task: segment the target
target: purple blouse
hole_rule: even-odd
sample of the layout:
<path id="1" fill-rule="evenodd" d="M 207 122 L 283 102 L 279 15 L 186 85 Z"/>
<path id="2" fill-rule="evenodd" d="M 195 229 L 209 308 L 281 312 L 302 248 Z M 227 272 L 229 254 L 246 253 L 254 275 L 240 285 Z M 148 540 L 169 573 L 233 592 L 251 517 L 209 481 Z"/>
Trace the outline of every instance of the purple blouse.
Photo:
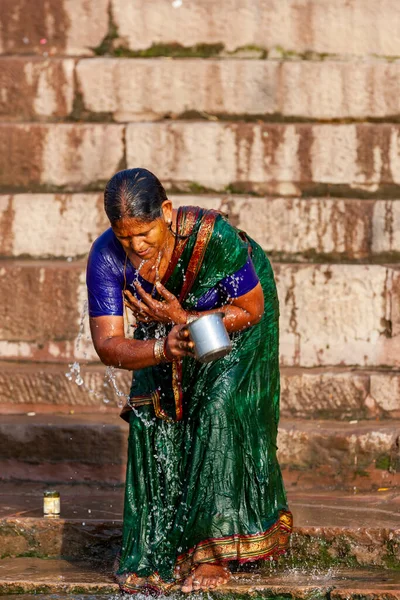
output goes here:
<path id="1" fill-rule="evenodd" d="M 90 317 L 107 316 L 123 316 L 124 306 L 123 302 L 125 251 L 110 227 L 94 242 L 89 256 L 87 268 L 87 281 L 89 308 Z M 239 297 L 249 292 L 258 284 L 259 280 L 249 255 L 245 264 L 236 272 L 225 277 L 209 290 L 198 300 L 195 308 L 201 311 L 208 310 L 220 307 L 228 303 L 230 299 Z M 145 291 L 149 293 L 153 290 L 154 285 L 141 277 L 128 260 L 126 266 L 126 286 L 132 293 L 136 292 L 133 283 L 137 279 Z"/>

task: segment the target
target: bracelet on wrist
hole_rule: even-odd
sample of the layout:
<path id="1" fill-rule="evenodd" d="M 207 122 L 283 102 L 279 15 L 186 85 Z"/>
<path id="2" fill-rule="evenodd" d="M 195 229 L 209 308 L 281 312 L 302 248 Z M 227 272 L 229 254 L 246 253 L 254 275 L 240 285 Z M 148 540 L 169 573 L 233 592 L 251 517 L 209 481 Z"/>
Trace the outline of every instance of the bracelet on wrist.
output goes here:
<path id="1" fill-rule="evenodd" d="M 153 348 L 154 356 L 157 361 L 157 363 L 168 362 L 169 360 L 166 354 L 165 353 L 164 348 L 165 338 L 161 339 L 156 340 Z"/>

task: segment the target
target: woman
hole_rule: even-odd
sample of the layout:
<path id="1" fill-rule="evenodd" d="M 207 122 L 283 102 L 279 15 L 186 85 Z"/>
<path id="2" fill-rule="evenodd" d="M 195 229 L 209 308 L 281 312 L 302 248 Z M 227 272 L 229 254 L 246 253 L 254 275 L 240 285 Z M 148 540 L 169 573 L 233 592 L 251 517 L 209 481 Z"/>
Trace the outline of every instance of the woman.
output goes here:
<path id="1" fill-rule="evenodd" d="M 216 588 L 229 580 L 229 561 L 244 562 L 279 556 L 287 548 L 292 521 L 275 452 L 279 409 L 278 302 L 272 269 L 262 249 L 250 238 L 230 225 L 221 214 L 190 206 L 174 210 L 159 180 L 146 169 L 130 169 L 115 174 L 105 188 L 105 210 L 112 226 L 95 241 L 90 254 L 87 273 L 91 331 L 95 349 L 104 364 L 134 371 L 130 399 L 121 416 L 130 422 L 122 547 L 116 576 L 123 592 L 165 589 L 179 581 L 183 592 Z M 194 360 L 186 324 L 198 315 L 223 310 L 224 323 L 231 337 L 233 349 L 228 356 L 204 365 Z M 124 305 L 134 312 L 137 324 L 132 340 L 124 336 Z"/>

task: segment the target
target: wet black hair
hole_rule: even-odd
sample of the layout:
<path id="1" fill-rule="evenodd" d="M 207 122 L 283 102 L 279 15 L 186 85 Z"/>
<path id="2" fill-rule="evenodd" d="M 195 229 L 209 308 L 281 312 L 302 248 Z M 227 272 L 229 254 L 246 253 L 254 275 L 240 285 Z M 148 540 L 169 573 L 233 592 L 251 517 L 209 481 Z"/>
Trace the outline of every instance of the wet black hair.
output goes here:
<path id="1" fill-rule="evenodd" d="M 135 218 L 145 221 L 152 221 L 162 216 L 162 204 L 167 198 L 165 190 L 158 178 L 152 173 L 146 169 L 142 168 L 136 168 L 132 169 L 128 169 L 117 172 L 106 184 L 104 195 L 104 208 L 111 225 L 124 217 Z"/>

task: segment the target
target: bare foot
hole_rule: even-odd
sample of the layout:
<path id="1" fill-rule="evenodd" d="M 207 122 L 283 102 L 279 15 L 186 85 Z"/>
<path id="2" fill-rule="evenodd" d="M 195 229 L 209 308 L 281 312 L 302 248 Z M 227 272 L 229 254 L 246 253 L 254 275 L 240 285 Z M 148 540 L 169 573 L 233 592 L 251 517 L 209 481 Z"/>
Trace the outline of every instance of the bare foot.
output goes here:
<path id="1" fill-rule="evenodd" d="M 230 577 L 229 570 L 223 565 L 216 563 L 203 563 L 198 565 L 185 580 L 181 588 L 182 592 L 187 593 L 192 591 L 213 589 L 225 584 L 229 581 Z"/>

